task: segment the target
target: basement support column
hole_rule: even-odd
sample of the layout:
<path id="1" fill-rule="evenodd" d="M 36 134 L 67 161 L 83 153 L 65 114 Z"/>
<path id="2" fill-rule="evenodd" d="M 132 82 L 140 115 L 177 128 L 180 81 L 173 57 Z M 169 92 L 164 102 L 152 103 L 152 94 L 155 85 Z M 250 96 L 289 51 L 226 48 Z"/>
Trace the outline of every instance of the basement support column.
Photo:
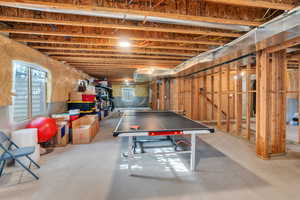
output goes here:
<path id="1" fill-rule="evenodd" d="M 230 68 L 231 64 L 227 65 L 226 70 L 226 90 L 227 104 L 226 111 L 227 115 L 226 120 L 226 132 L 230 132 L 230 122 L 231 124 L 230 117 L 230 102 L 231 104 L 230 99 L 230 93 L 231 95 L 230 90 Z"/>
<path id="2" fill-rule="evenodd" d="M 271 90 L 272 88 L 271 95 L 271 113 L 272 117 L 271 124 L 271 138 L 272 154 L 280 154 L 286 152 L 286 140 L 285 142 L 286 136 L 286 82 L 287 68 L 285 56 L 285 50 L 281 50 L 272 54 L 271 77 Z"/>
<path id="3" fill-rule="evenodd" d="M 240 71 L 241 73 L 240 67 L 240 63 L 236 63 L 235 65 L 236 69 L 236 73 L 235 88 L 235 107 L 236 129 L 235 131 L 236 135 L 240 136 L 241 135 L 242 119 L 242 80 L 240 76 Z"/>
<path id="4" fill-rule="evenodd" d="M 221 129 L 222 127 L 222 121 L 221 123 L 222 117 L 222 112 L 221 108 L 222 104 L 221 105 L 222 90 L 221 92 L 222 88 L 222 67 L 219 67 L 218 76 L 218 92 L 217 99 L 218 97 L 217 104 L 218 102 L 217 109 L 217 125 L 218 129 Z"/>
<path id="5" fill-rule="evenodd" d="M 207 98 L 207 73 L 205 72 L 204 71 L 203 82 L 204 83 L 202 92 L 203 92 L 202 96 L 203 102 L 202 100 L 203 106 L 204 109 L 202 110 L 203 114 L 203 120 L 206 120 L 207 122 L 208 118 L 208 102 L 206 98 Z"/>
<path id="6" fill-rule="evenodd" d="M 211 96 L 211 121 L 215 120 L 214 119 L 214 108 L 215 104 L 214 99 L 215 99 L 214 97 L 215 93 L 214 82 L 214 69 L 212 69 L 211 72 L 211 84 L 210 82 L 211 86 L 210 84 L 211 90 L 210 92 Z"/>
<path id="7" fill-rule="evenodd" d="M 257 53 L 257 64 L 256 68 L 257 72 L 257 94 L 256 107 L 257 111 L 256 115 L 256 150 L 257 156 L 263 159 L 269 159 L 269 143 L 270 133 L 269 122 L 270 100 L 270 96 L 268 91 L 270 90 L 270 69 L 269 54 L 265 50 Z"/>
<path id="8" fill-rule="evenodd" d="M 251 57 L 249 57 L 247 62 L 246 75 L 246 109 L 246 139 L 249 140 L 250 140 L 251 134 L 251 111 L 252 99 L 251 101 L 252 95 L 251 89 L 250 82 L 251 84 L 250 79 L 251 71 L 250 73 L 251 67 Z"/>

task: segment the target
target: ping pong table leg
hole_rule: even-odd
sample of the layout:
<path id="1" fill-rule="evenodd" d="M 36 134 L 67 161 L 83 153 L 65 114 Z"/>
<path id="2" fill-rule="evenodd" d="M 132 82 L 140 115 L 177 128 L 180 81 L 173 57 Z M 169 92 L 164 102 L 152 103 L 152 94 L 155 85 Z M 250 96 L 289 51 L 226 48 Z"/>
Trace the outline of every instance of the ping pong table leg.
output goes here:
<path id="1" fill-rule="evenodd" d="M 133 144 L 134 146 L 133 141 L 133 136 L 129 136 L 128 139 L 128 158 L 127 156 L 128 161 L 128 165 L 129 175 L 133 174 L 131 172 L 132 161 L 133 155 L 133 147 L 134 149 Z"/>
<path id="2" fill-rule="evenodd" d="M 191 152 L 190 163 L 190 167 L 191 171 L 195 171 L 196 165 L 196 134 L 191 134 Z"/>

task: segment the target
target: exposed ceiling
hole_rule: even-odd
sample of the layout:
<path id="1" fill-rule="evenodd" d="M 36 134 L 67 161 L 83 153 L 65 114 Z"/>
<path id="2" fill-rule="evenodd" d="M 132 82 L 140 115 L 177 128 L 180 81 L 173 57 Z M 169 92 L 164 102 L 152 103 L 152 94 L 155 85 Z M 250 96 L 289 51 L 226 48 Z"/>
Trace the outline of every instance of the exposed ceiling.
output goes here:
<path id="1" fill-rule="evenodd" d="M 298 5 L 298 0 L 64 0 L 48 0 L 44 1 L 24 0 L 0 0 L 0 32 L 9 33 L 9 37 L 15 40 L 26 44 L 57 60 L 64 62 L 93 76 L 106 76 L 110 78 L 131 78 L 136 69 L 155 68 L 173 68 L 184 61 L 198 54 L 223 45 L 239 37 L 249 30 L 281 14 L 286 10 L 290 10 Z M 129 42 L 129 47 L 120 47 L 120 42 Z"/>

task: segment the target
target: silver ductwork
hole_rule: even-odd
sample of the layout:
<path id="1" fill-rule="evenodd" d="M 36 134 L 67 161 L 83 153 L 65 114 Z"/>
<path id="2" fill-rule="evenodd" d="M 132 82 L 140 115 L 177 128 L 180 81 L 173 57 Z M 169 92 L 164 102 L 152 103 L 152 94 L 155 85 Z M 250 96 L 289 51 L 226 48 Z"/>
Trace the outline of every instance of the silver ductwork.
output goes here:
<path id="1" fill-rule="evenodd" d="M 212 61 L 225 56 L 232 55 L 238 55 L 241 57 L 255 52 L 258 50 L 277 45 L 300 36 L 300 7 L 297 7 L 289 12 L 285 13 L 262 25 L 256 28 L 244 35 L 229 43 L 215 49 L 205 52 L 186 61 L 177 66 L 175 69 L 169 70 L 169 76 L 179 72 L 187 69 L 197 64 L 208 62 Z"/>
<path id="2" fill-rule="evenodd" d="M 229 25 L 216 23 L 202 22 L 190 20 L 180 20 L 164 17 L 159 17 L 140 15 L 131 14 L 123 13 L 118 13 L 103 11 L 90 10 L 88 11 L 84 10 L 80 10 L 64 9 L 56 8 L 55 6 L 51 7 L 47 7 L 34 4 L 27 4 L 3 2 L 0 2 L 0 5 L 5 6 L 24 9 L 48 12 L 67 14 L 72 14 L 88 16 L 102 17 L 109 18 L 122 19 L 136 21 L 144 21 L 146 16 L 147 21 L 151 22 L 171 24 L 190 26 L 201 27 L 213 28 L 231 30 L 237 31 L 241 31 L 245 32 L 251 29 L 249 26 L 239 25 L 233 25 L 235 24 Z"/>

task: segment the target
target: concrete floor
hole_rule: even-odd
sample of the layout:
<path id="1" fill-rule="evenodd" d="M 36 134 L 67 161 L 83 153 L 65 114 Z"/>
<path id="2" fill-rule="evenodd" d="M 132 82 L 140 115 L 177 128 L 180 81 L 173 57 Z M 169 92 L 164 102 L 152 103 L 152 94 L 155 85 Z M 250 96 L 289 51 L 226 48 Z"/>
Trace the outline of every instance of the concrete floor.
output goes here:
<path id="1" fill-rule="evenodd" d="M 300 171 L 300 152 L 289 151 L 287 156 L 274 158 L 269 161 L 260 160 L 255 156 L 254 147 L 245 141 L 220 132 L 214 135 L 204 135 L 200 137 L 198 148 L 199 156 L 197 172 L 193 173 L 188 170 L 188 156 L 176 156 L 178 155 L 144 157 L 138 160 L 134 170 L 134 176 L 128 176 L 126 159 L 120 156 L 122 151 L 125 147 L 126 141 L 120 138 L 113 138 L 111 132 L 117 122 L 117 117 L 101 121 L 101 130 L 91 145 L 70 145 L 65 148 L 60 148 L 41 158 L 41 169 L 35 170 L 42 178 L 37 182 L 25 173 L 18 172 L 6 175 L 0 182 L 0 199 L 11 200 L 52 200 L 56 199 L 73 200 L 141 200 L 145 199 L 150 200 L 194 200 L 209 199 L 224 200 L 228 199 L 259 200 L 273 199 L 271 200 L 299 199 Z"/>

